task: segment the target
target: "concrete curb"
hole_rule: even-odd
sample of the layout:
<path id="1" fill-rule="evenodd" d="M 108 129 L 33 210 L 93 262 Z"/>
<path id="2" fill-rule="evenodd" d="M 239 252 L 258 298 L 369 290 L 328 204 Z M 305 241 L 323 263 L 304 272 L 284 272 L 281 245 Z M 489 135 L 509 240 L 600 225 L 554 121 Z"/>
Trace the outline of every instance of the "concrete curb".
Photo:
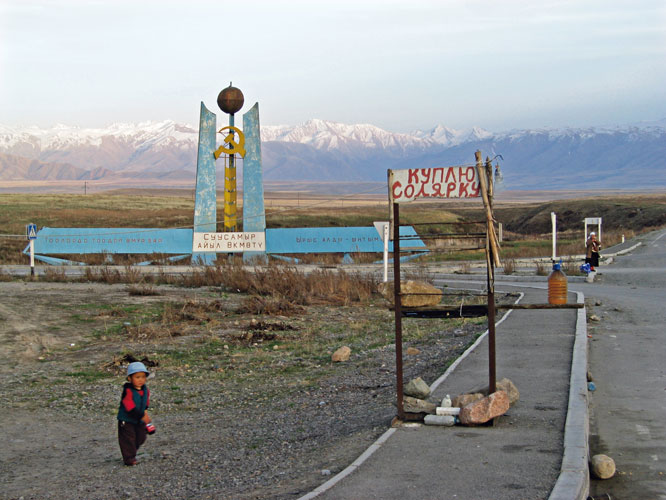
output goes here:
<path id="1" fill-rule="evenodd" d="M 548 500 L 584 500 L 588 498 L 590 481 L 589 470 L 589 424 L 587 378 L 587 353 L 588 349 L 587 334 L 586 307 L 577 310 L 576 328 L 572 358 L 570 382 L 569 401 L 565 426 L 563 459 L 560 474 Z M 506 285 L 527 288 L 545 288 L 514 282 Z M 580 292 L 572 292 L 577 294 L 577 303 L 584 303 L 584 294 Z"/>
<path id="2" fill-rule="evenodd" d="M 639 242 L 630 247 L 613 253 L 605 253 L 605 255 L 612 256 L 618 256 L 626 254 L 632 251 L 638 247 L 642 245 L 642 244 L 643 243 Z"/>
<path id="3" fill-rule="evenodd" d="M 526 275 L 500 275 L 496 273 L 494 279 L 495 283 L 501 282 L 502 283 L 538 283 L 547 284 L 548 276 Z M 486 278 L 486 274 L 450 274 L 438 273 L 437 280 L 464 281 L 472 281 L 476 282 L 481 280 L 485 282 Z M 584 276 L 567 276 L 567 282 L 584 282 L 586 277 Z"/>
<path id="4" fill-rule="evenodd" d="M 564 443 L 564 451 L 560 475 L 550 495 L 548 500 L 584 500 L 588 497 L 590 480 L 588 463 L 589 457 L 589 449 L 588 445 L 589 429 L 587 379 L 587 339 L 586 308 L 578 309 L 570 382 L 569 401 L 565 426 Z M 577 303 L 584 303 L 584 294 L 577 291 Z"/>
<path id="5" fill-rule="evenodd" d="M 296 499 L 299 500 L 310 500 L 325 492 L 352 473 L 377 451 L 397 429 L 392 427 L 383 434 L 363 453 L 350 465 L 337 474 L 332 478 L 313 490 L 309 493 Z M 432 392 L 449 376 L 463 359 L 467 357 L 483 340 L 488 335 L 489 331 L 487 330 L 444 372 L 430 387 Z M 512 310 L 508 310 L 496 324 L 496 326 L 500 324 L 511 314 Z M 525 296 L 522 292 L 519 298 L 514 302 L 517 303 Z"/>
<path id="6" fill-rule="evenodd" d="M 375 452 L 380 448 L 397 429 L 395 428 L 390 428 L 383 434 L 363 453 L 350 465 L 332 478 L 307 494 L 297 499 L 298 500 L 310 500 L 325 492 L 346 477 L 352 473 Z"/>

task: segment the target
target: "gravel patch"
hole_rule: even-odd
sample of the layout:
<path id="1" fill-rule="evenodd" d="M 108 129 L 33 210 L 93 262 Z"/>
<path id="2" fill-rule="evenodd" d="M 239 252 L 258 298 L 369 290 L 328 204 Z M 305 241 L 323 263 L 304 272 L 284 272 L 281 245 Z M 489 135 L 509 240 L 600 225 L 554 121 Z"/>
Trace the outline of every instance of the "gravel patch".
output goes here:
<path id="1" fill-rule="evenodd" d="M 213 333 L 219 340 L 210 345 L 210 330 L 205 336 L 194 334 L 152 343 L 92 339 L 84 332 L 72 333 L 72 308 L 53 307 L 54 297 L 63 296 L 64 302 L 83 305 L 92 299 L 100 303 L 124 304 L 191 297 L 193 290 L 166 288 L 161 297 L 129 297 L 122 286 L 52 284 L 40 296 L 39 287 L 2 282 L 0 296 L 5 307 L 0 310 L 4 325 L 0 330 L 0 341 L 4 381 L 0 394 L 0 432 L 7 437 L 0 453 L 1 499 L 116 499 L 120 498 L 169 499 L 294 499 L 318 486 L 351 463 L 388 428 L 395 413 L 395 346 L 366 344 L 357 339 L 349 362 L 331 364 L 328 351 L 276 356 L 259 344 L 238 351 L 228 339 L 241 337 L 247 317 L 216 324 Z M 121 364 L 114 373 L 112 363 L 126 348 L 161 360 L 148 384 L 152 391 L 151 414 L 158 429 L 138 454 L 138 467 L 122 466 L 116 438 L 115 415 L 123 380 Z M 404 357 L 405 381 L 419 376 L 431 384 L 485 328 L 484 321 L 404 320 L 406 344 L 421 351 Z M 390 311 L 376 307 L 317 307 L 298 318 L 274 318 L 269 321 L 289 323 L 295 331 L 283 335 L 301 335 L 311 324 L 347 325 L 338 338 L 344 341 L 344 330 L 365 318 L 369 322 L 386 321 L 385 329 L 393 330 Z M 20 330 L 19 318 L 33 306 L 43 314 L 31 327 Z M 17 338 L 34 339 L 46 330 L 51 337 L 49 346 L 17 345 Z M 197 363 L 197 354 L 203 346 L 213 350 L 207 354 Z M 265 364 L 255 364 L 254 354 L 268 357 Z M 187 359 L 176 362 L 174 352 L 188 354 Z M 325 339 L 307 338 L 313 344 Z"/>

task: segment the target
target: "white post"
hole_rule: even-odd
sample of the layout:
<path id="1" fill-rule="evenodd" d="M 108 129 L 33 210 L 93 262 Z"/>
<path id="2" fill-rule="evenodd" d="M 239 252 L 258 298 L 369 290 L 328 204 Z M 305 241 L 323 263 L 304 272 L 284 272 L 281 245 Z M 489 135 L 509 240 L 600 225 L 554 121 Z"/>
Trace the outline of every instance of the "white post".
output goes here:
<path id="1" fill-rule="evenodd" d="M 587 243 L 588 234 L 587 227 L 588 223 L 586 218 L 584 221 L 584 247 Z"/>
<path id="2" fill-rule="evenodd" d="M 31 277 L 35 277 L 35 270 L 34 249 L 34 239 L 30 239 L 29 243 L 30 251 L 30 261 L 31 273 Z"/>
<path id="3" fill-rule="evenodd" d="M 498 238 L 499 242 L 502 242 L 503 240 L 503 227 L 501 222 L 499 223 L 498 224 Z"/>
<path id="4" fill-rule="evenodd" d="M 551 212 L 552 232 L 552 259 L 554 263 L 556 259 L 556 214 L 553 212 Z"/>
<path id="5" fill-rule="evenodd" d="M 389 232 L 390 224 L 387 223 L 383 225 L 383 237 L 384 249 L 383 253 L 384 267 L 384 271 L 383 282 L 388 282 L 388 261 L 389 239 Z"/>

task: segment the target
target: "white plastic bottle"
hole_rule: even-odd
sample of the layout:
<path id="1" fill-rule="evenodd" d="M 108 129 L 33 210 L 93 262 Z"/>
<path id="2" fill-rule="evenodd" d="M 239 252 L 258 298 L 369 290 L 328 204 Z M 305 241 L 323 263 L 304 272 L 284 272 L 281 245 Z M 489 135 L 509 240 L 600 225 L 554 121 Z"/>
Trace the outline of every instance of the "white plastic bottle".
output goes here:
<path id="1" fill-rule="evenodd" d="M 448 394 L 442 399 L 441 406 L 442 407 L 447 407 L 445 408 L 451 407 L 451 399 L 449 394 Z"/>

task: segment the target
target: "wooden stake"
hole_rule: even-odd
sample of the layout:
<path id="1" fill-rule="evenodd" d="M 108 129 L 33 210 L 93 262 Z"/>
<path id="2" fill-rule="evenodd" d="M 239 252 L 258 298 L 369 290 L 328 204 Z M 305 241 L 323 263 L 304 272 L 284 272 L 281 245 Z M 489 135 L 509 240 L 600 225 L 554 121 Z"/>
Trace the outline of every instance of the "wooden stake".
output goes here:
<path id="1" fill-rule="evenodd" d="M 499 244 L 495 230 L 488 190 L 489 185 L 486 176 L 486 172 L 481 157 L 481 151 L 475 152 L 476 160 L 477 175 L 479 176 L 480 187 L 486 215 L 488 230 L 488 236 L 489 244 L 492 250 L 492 256 L 496 267 L 501 265 L 499 258 Z"/>

